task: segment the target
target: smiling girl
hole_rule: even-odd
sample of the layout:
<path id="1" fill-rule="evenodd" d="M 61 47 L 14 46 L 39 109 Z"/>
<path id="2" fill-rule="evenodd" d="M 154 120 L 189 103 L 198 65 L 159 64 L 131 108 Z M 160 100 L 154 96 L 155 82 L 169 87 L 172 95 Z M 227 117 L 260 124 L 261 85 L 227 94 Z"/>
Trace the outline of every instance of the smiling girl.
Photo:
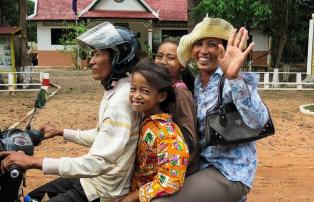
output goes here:
<path id="1" fill-rule="evenodd" d="M 167 113 L 167 107 L 169 103 L 175 101 L 171 78 L 165 68 L 154 63 L 148 59 L 139 62 L 132 73 L 131 89 L 129 98 L 132 108 L 134 111 L 143 113 L 144 117 L 142 124 L 138 146 L 134 172 L 131 185 L 132 192 L 122 201 L 149 201 L 154 198 L 172 194 L 178 191 L 182 186 L 184 181 L 186 170 L 189 160 L 188 148 L 186 144 L 179 128 L 172 120 L 171 115 Z"/>

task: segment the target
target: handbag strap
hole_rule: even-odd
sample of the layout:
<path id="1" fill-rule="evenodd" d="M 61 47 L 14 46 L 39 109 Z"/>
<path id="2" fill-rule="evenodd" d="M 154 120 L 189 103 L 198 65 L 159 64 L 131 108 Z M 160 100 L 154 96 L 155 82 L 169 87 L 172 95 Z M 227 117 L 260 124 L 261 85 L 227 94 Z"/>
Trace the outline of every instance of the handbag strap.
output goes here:
<path id="1" fill-rule="evenodd" d="M 217 106 L 219 117 L 219 121 L 221 126 L 225 126 L 227 121 L 226 114 L 225 116 L 226 112 L 225 107 L 223 105 L 223 99 L 222 97 L 224 85 L 225 79 L 224 75 L 222 75 L 219 82 L 218 91 L 218 101 Z"/>
<path id="2" fill-rule="evenodd" d="M 219 81 L 219 85 L 217 91 L 218 89 L 218 107 L 217 105 L 218 109 L 221 105 L 222 107 L 222 101 L 223 103 L 222 99 L 222 95 L 224 86 L 225 79 L 224 75 L 222 75 Z"/>

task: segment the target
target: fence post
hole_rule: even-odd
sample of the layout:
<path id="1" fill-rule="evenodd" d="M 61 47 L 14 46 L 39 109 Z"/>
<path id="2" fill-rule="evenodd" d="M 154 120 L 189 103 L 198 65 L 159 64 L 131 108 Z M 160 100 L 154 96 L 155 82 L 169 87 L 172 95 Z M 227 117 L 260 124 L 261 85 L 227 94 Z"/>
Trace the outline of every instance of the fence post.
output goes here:
<path id="1" fill-rule="evenodd" d="M 278 81 L 279 83 L 279 69 L 278 68 L 274 68 L 273 76 L 272 81 L 273 84 L 272 85 L 273 88 L 278 88 L 279 86 Z"/>
<path id="2" fill-rule="evenodd" d="M 44 90 L 48 91 L 49 83 L 50 83 L 49 78 L 49 73 L 42 73 L 41 75 L 40 73 L 41 81 L 41 85 L 42 83 L 41 88 L 42 89 L 46 89 Z"/>
<path id="3" fill-rule="evenodd" d="M 43 72 L 40 72 L 39 76 L 40 76 L 39 80 L 40 78 L 40 83 L 42 83 L 43 79 Z"/>
<path id="4" fill-rule="evenodd" d="M 265 72 L 264 75 L 264 89 L 269 89 L 269 72 Z"/>
<path id="5" fill-rule="evenodd" d="M 297 73 L 296 81 L 297 85 L 297 89 L 300 90 L 302 90 L 302 80 L 301 73 Z"/>
<path id="6" fill-rule="evenodd" d="M 8 88 L 9 92 L 14 92 L 15 87 L 14 82 L 14 77 L 13 73 L 8 73 L 8 84 L 9 84 Z"/>

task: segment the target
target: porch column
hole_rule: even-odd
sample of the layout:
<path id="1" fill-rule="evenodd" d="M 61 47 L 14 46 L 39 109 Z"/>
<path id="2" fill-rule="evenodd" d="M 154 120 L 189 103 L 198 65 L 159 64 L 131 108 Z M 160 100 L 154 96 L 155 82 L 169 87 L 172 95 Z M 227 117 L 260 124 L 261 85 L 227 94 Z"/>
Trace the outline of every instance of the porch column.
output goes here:
<path id="1" fill-rule="evenodd" d="M 309 30 L 308 45 L 308 49 L 307 66 L 307 75 L 312 75 L 314 74 L 313 70 L 314 72 L 314 45 L 313 41 L 314 33 L 314 14 L 312 14 L 312 18 L 309 23 Z"/>
<path id="2" fill-rule="evenodd" d="M 151 50 L 152 48 L 152 35 L 153 29 L 152 28 L 148 28 L 148 45 Z"/>

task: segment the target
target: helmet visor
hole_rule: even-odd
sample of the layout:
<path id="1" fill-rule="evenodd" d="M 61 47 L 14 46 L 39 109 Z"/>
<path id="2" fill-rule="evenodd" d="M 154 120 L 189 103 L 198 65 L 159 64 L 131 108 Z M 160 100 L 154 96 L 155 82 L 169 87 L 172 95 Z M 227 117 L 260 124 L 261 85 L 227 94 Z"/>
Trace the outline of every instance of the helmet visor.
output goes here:
<path id="1" fill-rule="evenodd" d="M 88 30 L 79 36 L 76 40 L 80 48 L 86 52 L 91 52 L 93 48 L 94 49 L 111 49 L 115 50 L 117 49 L 115 45 L 124 41 L 118 32 L 112 24 L 108 22 L 104 22 L 100 24 Z"/>

